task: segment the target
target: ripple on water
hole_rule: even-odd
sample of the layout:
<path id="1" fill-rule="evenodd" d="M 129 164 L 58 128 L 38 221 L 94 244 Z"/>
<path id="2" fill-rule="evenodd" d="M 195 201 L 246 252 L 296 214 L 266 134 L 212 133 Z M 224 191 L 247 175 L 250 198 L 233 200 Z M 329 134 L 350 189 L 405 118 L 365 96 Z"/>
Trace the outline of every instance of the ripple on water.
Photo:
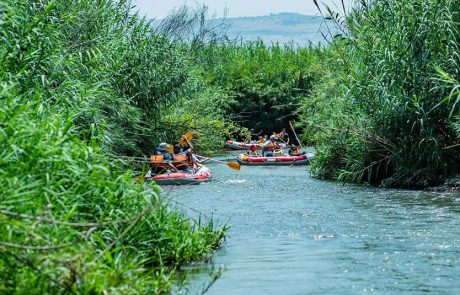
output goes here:
<path id="1" fill-rule="evenodd" d="M 231 228 L 226 244 L 215 256 L 214 263 L 225 266 L 227 270 L 206 294 L 360 294 L 365 293 L 388 294 L 412 294 L 425 293 L 460 294 L 458 279 L 460 268 L 460 196 L 451 194 L 440 195 L 400 190 L 385 190 L 344 185 L 312 179 L 304 167 L 243 167 L 239 173 L 222 166 L 212 165 L 214 180 L 205 186 L 179 188 L 171 191 L 171 195 L 181 202 L 221 221 L 228 221 Z M 210 278 L 204 266 L 201 274 L 193 277 L 193 283 L 200 286 Z M 189 215 L 197 217 L 196 212 L 184 209 Z"/>

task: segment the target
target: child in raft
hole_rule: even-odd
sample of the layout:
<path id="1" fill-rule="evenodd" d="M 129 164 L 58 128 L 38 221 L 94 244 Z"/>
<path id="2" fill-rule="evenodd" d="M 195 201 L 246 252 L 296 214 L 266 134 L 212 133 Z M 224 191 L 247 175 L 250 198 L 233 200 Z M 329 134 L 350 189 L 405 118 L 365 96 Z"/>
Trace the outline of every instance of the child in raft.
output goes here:
<path id="1" fill-rule="evenodd" d="M 291 145 L 289 150 L 288 152 L 289 156 L 300 156 L 305 154 L 305 151 L 301 150 L 300 146 L 292 145 Z"/>
<path id="2" fill-rule="evenodd" d="M 253 144 L 255 145 L 251 145 L 249 150 L 246 151 L 247 156 L 256 157 L 260 155 L 257 153 L 257 145 Z"/>

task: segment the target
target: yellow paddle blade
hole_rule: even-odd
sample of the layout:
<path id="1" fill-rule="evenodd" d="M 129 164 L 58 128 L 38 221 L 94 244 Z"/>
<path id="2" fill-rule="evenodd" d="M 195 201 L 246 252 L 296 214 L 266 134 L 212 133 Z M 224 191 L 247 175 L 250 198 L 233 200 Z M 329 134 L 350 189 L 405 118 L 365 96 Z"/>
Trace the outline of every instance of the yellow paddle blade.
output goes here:
<path id="1" fill-rule="evenodd" d="M 239 171 L 241 169 L 241 165 L 239 163 L 235 162 L 231 162 L 227 163 L 227 164 L 231 169 Z"/>
<path id="2" fill-rule="evenodd" d="M 189 132 L 188 132 L 180 139 L 179 143 L 182 145 L 186 144 L 186 142 L 184 138 L 185 136 L 189 142 L 193 139 L 193 135 Z"/>

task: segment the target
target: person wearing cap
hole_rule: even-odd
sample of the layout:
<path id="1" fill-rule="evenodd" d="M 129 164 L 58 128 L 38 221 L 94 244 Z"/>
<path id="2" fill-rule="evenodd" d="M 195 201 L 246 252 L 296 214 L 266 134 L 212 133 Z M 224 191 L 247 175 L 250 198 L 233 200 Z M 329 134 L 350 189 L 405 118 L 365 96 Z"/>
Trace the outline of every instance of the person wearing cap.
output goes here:
<path id="1" fill-rule="evenodd" d="M 271 157 L 272 157 L 275 150 L 280 149 L 280 147 L 277 142 L 277 138 L 278 139 L 275 135 L 271 135 L 269 140 L 264 143 L 262 151 L 262 156 Z"/>
<path id="2" fill-rule="evenodd" d="M 166 173 L 170 171 L 174 172 L 178 172 L 177 168 L 171 164 L 172 156 L 171 152 L 168 151 L 169 145 L 166 143 L 162 142 L 159 146 L 154 149 L 154 154 L 150 158 L 151 167 L 148 173 L 150 175 L 156 175 Z"/>
<path id="3" fill-rule="evenodd" d="M 174 145 L 173 163 L 178 170 L 193 173 L 195 168 L 198 169 L 200 164 L 204 163 L 198 159 L 193 153 L 192 147 L 188 146 L 186 150 L 183 151 L 180 146 L 180 145 Z"/>
<path id="4" fill-rule="evenodd" d="M 251 145 L 249 150 L 246 151 L 246 154 L 249 156 L 259 156 L 259 153 L 258 155 L 257 150 L 258 146 L 254 144 L 255 145 Z"/>
<path id="5" fill-rule="evenodd" d="M 172 159 L 172 157 L 171 153 L 167 151 L 169 146 L 167 143 L 163 142 L 156 148 L 156 154 L 158 155 L 162 155 L 164 158 L 164 160 L 168 160 L 168 161 Z"/>

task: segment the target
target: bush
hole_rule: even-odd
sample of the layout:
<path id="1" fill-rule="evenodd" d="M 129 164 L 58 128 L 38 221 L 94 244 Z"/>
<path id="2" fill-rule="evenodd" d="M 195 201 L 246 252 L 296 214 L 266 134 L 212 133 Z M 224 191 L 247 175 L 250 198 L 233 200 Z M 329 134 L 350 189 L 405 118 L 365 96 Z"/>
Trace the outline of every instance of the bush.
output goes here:
<path id="1" fill-rule="evenodd" d="M 446 100 L 450 91 L 439 78 L 438 68 L 458 75 L 459 13 L 459 2 L 450 0 L 438 1 L 429 0 L 413 1 L 378 0 L 368 4 L 362 2 L 344 19 L 334 14 L 338 24 L 344 23 L 343 34 L 335 38 L 327 56 L 327 73 L 311 95 L 305 102 L 304 123 L 306 127 L 305 137 L 317 143 L 319 156 L 313 169 L 319 177 L 334 178 L 347 181 L 405 187 L 420 187 L 439 184 L 447 177 L 457 173 L 460 164 L 457 147 L 446 148 L 456 143 L 458 133 L 452 127 L 453 119 L 450 115 L 455 100 Z"/>

